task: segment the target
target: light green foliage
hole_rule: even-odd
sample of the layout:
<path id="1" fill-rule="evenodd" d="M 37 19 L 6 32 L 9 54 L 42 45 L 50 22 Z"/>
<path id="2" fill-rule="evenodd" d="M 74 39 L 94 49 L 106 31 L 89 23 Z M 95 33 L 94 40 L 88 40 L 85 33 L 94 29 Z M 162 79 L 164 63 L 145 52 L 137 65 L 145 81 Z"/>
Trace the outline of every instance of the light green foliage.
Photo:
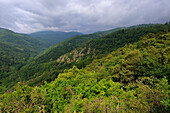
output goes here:
<path id="1" fill-rule="evenodd" d="M 18 83 L 15 88 L 15 90 L 11 93 L 4 93 L 4 94 L 0 96 L 0 100 L 1 98 L 2 100 L 0 103 L 0 108 L 2 112 L 23 112 L 21 113 L 26 112 L 39 112 L 44 111 L 45 92 L 41 89 L 37 87 L 33 88 L 30 87 L 26 85 L 21 84 L 23 83 Z"/>

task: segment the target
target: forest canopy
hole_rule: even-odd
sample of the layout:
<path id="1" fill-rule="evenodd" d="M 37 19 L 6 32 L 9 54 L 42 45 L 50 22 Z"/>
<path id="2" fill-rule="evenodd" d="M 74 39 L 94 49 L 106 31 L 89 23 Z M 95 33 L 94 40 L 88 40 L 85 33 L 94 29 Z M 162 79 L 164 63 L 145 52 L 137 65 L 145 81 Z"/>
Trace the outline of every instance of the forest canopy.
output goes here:
<path id="1" fill-rule="evenodd" d="M 155 113 L 160 112 L 169 112 L 169 86 L 168 82 L 170 73 L 170 57 L 169 59 L 170 53 L 170 33 L 165 34 L 161 33 L 155 34 L 150 33 L 148 35 L 141 37 L 139 41 L 133 44 L 126 44 L 125 46 L 114 51 L 102 58 L 94 60 L 93 62 L 82 69 L 78 69 L 75 65 L 70 69 L 66 69 L 63 73 L 59 74 L 57 78 L 50 83 L 45 82 L 45 84 L 38 87 L 31 87 L 22 83 L 19 83 L 14 87 L 13 92 L 7 92 L 0 96 L 0 108 L 2 112 L 24 112 L 22 111 L 31 112 L 151 112 Z"/>

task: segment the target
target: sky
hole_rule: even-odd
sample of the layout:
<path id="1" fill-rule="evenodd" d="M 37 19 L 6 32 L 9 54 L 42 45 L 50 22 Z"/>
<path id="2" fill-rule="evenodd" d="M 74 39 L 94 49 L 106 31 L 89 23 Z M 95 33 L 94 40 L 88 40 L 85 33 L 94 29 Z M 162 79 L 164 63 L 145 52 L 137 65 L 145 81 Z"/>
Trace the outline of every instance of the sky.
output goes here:
<path id="1" fill-rule="evenodd" d="M 85 33 L 90 33 L 112 29 L 118 27 L 125 27 L 140 24 L 154 24 L 158 23 L 162 24 L 170 20 L 170 0 L 0 0 L 0 27 L 7 28 L 16 32 L 23 33 L 30 33 L 34 32 L 47 30 L 60 31 L 75 31 Z"/>

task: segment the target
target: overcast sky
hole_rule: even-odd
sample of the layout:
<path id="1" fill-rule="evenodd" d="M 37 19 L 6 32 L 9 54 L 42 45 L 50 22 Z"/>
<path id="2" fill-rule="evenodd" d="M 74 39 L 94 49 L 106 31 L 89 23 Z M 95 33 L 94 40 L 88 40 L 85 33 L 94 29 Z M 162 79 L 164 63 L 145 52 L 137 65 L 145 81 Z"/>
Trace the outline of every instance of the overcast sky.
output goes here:
<path id="1" fill-rule="evenodd" d="M 24 33 L 29 33 L 44 30 L 48 30 L 71 31 L 77 31 L 85 33 L 90 33 L 98 31 L 106 30 L 118 27 L 129 26 L 138 24 L 159 23 L 165 23 L 166 21 L 170 21 L 170 0 L 0 0 L 0 27 L 8 28 L 17 32 Z"/>

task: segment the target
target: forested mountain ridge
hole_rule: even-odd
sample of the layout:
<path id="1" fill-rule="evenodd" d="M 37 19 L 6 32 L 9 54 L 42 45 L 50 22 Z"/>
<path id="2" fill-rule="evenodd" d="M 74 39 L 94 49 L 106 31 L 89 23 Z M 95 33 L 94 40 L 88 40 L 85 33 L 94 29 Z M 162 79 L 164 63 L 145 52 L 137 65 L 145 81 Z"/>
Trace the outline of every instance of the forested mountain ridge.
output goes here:
<path id="1" fill-rule="evenodd" d="M 124 28 L 115 28 L 117 29 L 107 30 L 109 31 L 104 31 L 92 34 L 84 35 L 74 36 L 60 43 L 58 43 L 52 46 L 45 51 L 43 52 L 45 53 L 38 55 L 40 56 L 37 56 L 35 60 L 37 64 L 38 63 L 45 63 L 51 61 L 51 59 L 54 60 L 58 59 L 60 56 L 66 53 L 70 52 L 74 49 L 80 46 L 84 43 L 90 40 L 99 38 L 108 35 L 106 34 L 110 34 L 110 33 Z"/>
<path id="2" fill-rule="evenodd" d="M 4 92 L 7 88 L 8 89 L 14 85 L 19 81 L 27 81 L 31 78 L 29 77 L 36 77 L 44 72 L 45 72 L 46 69 L 42 69 L 41 71 L 41 68 L 50 68 L 50 66 L 48 67 L 45 66 L 39 62 L 36 61 L 26 62 L 22 59 L 19 59 L 21 56 L 21 58 L 25 58 L 27 56 L 22 56 L 26 54 L 25 53 L 21 54 L 18 54 L 17 52 L 13 53 L 11 50 L 7 53 L 12 53 L 13 55 L 8 54 L 11 58 L 14 54 L 15 56 L 13 57 L 18 57 L 18 60 L 18 61 L 23 63 L 22 64 L 18 65 L 17 64 L 15 65 L 10 69 L 16 68 L 15 71 L 11 72 L 13 73 L 8 73 L 4 72 L 5 69 L 6 71 L 6 66 L 2 66 L 3 71 L 2 71 L 1 71 L 3 75 L 0 81 L 0 87 L 1 91 L 0 92 Z M 6 29 L 2 29 L 1 33 L 2 41 L 9 43 L 10 45 L 16 45 L 17 47 L 20 46 L 19 49 L 27 48 L 25 49 L 31 49 L 32 51 L 29 51 L 32 53 L 33 50 L 35 53 L 34 55 L 38 53 L 35 51 L 43 48 L 40 43 L 42 41 L 36 39 L 32 40 L 34 42 L 30 44 L 32 38 L 25 34 L 24 35 L 15 33 L 12 31 Z M 62 44 L 56 44 L 59 45 L 58 51 L 57 54 L 59 51 L 63 52 L 60 50 L 60 46 L 62 48 L 63 45 L 67 45 L 68 41 L 75 42 L 78 38 L 80 42 L 79 44 L 83 43 L 83 41 L 88 40 L 102 36 L 106 35 L 106 34 L 111 32 L 115 30 L 116 29 L 97 33 L 89 35 L 85 35 L 80 36 L 84 38 L 80 39 L 79 38 L 79 36 L 78 36 L 74 37 L 73 37 L 67 41 L 60 43 Z M 28 51 L 26 55 L 30 57 Z M 67 49 L 62 51 L 65 52 L 63 53 L 67 52 Z M 23 65 L 27 63 L 28 65 L 25 66 Z M 39 42 L 38 43 L 34 43 L 35 41 Z M 46 43 L 46 46 L 48 46 L 48 43 Z M 19 71 L 17 70 L 21 68 L 21 70 Z M 87 37 L 89 36 L 94 36 L 92 37 Z M 26 38 L 27 40 L 25 41 L 24 39 Z M 8 65 L 11 63 L 9 62 L 7 63 L 10 63 L 6 65 Z M 49 80 L 51 80 L 51 75 L 50 78 Z M 42 40 L 43 44 L 45 44 L 44 43 Z M 34 44 L 35 44 L 37 45 L 35 46 Z M 25 59 L 28 60 L 28 59 L 29 58 Z M 42 83 L 42 81 L 39 82 Z M 15 41 L 10 41 L 13 40 Z M 22 44 L 21 46 L 20 43 Z M 70 44 L 69 47 L 71 46 Z M 20 57 L 17 56 L 19 55 Z M 17 59 L 17 58 L 13 58 L 16 59 Z M 24 42 L 22 43 L 20 42 Z M 24 48 L 23 46 L 24 44 Z M 52 46 L 51 48 L 53 48 Z M 5 50 L 4 48 L 3 50 Z M 61 52 L 60 54 L 62 54 Z M 8 59 L 10 59 L 9 57 Z M 16 67 L 16 66 L 17 65 L 17 68 Z M 60 72 L 59 70 L 58 72 Z M 45 80 L 47 80 L 46 78 Z M 38 82 L 37 84 L 39 84 Z M 8 41 L 9 39 L 9 42 Z M 28 39 L 28 42 L 27 41 Z M 27 45 L 28 44 L 28 47 Z M 15 61 L 16 62 L 17 60 Z"/>
<path id="3" fill-rule="evenodd" d="M 33 88 L 27 85 L 20 83 L 16 85 L 14 91 L 10 93 L 6 93 L 0 96 L 0 110 L 3 112 L 20 112 L 24 111 L 31 112 L 86 112 L 90 113 L 103 112 L 141 112 L 162 113 L 169 112 L 169 86 L 168 82 L 170 73 L 170 33 L 160 33 L 154 34 L 150 33 L 150 34 L 141 37 L 137 43 L 131 44 L 127 44 L 123 47 L 111 52 L 106 56 L 99 59 L 93 60 L 91 64 L 82 69 L 78 69 L 77 67 L 73 66 L 73 68 L 64 71 L 64 73 L 60 73 L 54 81 L 50 83 L 46 83 L 42 86 Z"/>
<path id="4" fill-rule="evenodd" d="M 95 57 L 95 56 L 99 57 L 103 57 L 101 56 L 104 55 L 118 48 L 123 46 L 128 43 L 133 43 L 137 41 L 142 36 L 148 33 L 150 33 L 165 32 L 165 29 L 170 30 L 170 26 L 160 25 L 152 25 L 152 24 L 147 25 L 143 24 L 144 25 L 139 25 L 130 27 L 125 29 L 119 30 L 107 35 L 107 36 L 99 38 L 100 39 L 95 40 L 91 40 L 82 45 L 78 48 L 75 49 L 71 52 L 61 56 L 57 59 L 57 63 L 58 62 L 61 64 L 66 63 L 70 63 L 79 61 L 85 59 L 86 59 L 87 62 L 88 57 L 89 59 Z"/>
<path id="5" fill-rule="evenodd" d="M 24 47 L 24 46 L 31 49 L 36 49 L 38 51 L 42 50 L 45 46 L 46 47 L 48 46 L 44 43 L 46 42 L 42 42 L 32 38 L 26 35 L 23 35 L 19 34 L 7 29 L 0 29 L 0 42 L 4 42 L 9 44 L 17 46 L 21 46 Z"/>
<path id="6" fill-rule="evenodd" d="M 80 35 L 84 35 L 82 33 L 78 32 L 68 32 L 54 31 L 38 31 L 40 32 L 36 32 L 29 34 L 29 35 L 36 39 L 42 40 L 47 42 L 51 45 L 53 45 L 60 42 L 65 40 L 73 36 Z"/>
<path id="7" fill-rule="evenodd" d="M 1 69 L 5 66 L 7 70 L 7 68 L 8 66 L 15 65 L 15 64 L 19 66 L 14 66 L 12 67 L 17 69 L 17 68 L 26 63 L 25 60 L 26 62 L 29 58 L 34 56 L 47 47 L 47 45 L 43 42 L 41 42 L 37 40 L 33 39 L 30 37 L 22 35 L 19 34 L 7 29 L 0 29 L 0 44 L 1 42 L 0 55 L 1 59 L 0 66 L 2 66 Z"/>
<path id="8" fill-rule="evenodd" d="M 48 49 L 42 54 L 41 54 L 37 57 L 31 62 L 24 66 L 17 72 L 12 74 L 6 78 L 1 80 L 1 86 L 8 88 L 9 88 L 19 81 L 24 81 L 28 84 L 32 86 L 43 84 L 45 80 L 46 81 L 49 82 L 55 79 L 58 75 L 60 73 L 64 71 L 64 69 L 68 69 L 74 65 L 75 65 L 79 68 L 83 68 L 84 67 L 93 61 L 93 59 L 100 58 L 106 55 L 112 51 L 118 49 L 116 48 L 122 47 L 126 44 L 129 43 L 133 43 L 139 40 L 140 37 L 143 36 L 148 33 L 152 33 L 165 32 L 169 30 L 170 30 L 170 25 L 143 25 L 139 26 L 135 26 L 128 28 L 120 28 L 109 31 L 110 34 L 103 36 L 103 32 L 99 33 L 92 34 L 78 37 L 73 37 L 65 41 L 55 45 Z M 76 54 L 70 54 L 69 51 L 75 52 Z M 67 58 L 62 58 L 63 56 L 61 55 L 63 55 Z M 59 60 L 60 56 L 62 59 Z M 76 47 L 76 43 L 77 45 L 79 47 Z M 101 36 L 102 37 L 97 37 L 97 36 Z M 47 62 L 48 63 L 43 63 L 43 62 Z M 77 49 L 78 52 L 76 52 Z M 81 51 L 81 56 L 80 54 Z M 69 54 L 64 54 L 67 53 Z M 19 75 L 19 80 L 18 78 Z M 75 50 L 74 49 L 75 46 Z"/>
<path id="9" fill-rule="evenodd" d="M 2 29 L 4 28 L 0 29 L 0 84 L 1 84 L 3 79 L 16 72 L 17 71 L 24 65 L 32 58 L 43 50 L 49 46 L 47 45 L 46 44 L 46 43 L 39 41 L 28 36 L 19 34 L 7 29 Z M 8 86 L 10 84 L 9 82 Z"/>
<path id="10" fill-rule="evenodd" d="M 153 33 L 164 32 L 169 29 L 170 31 L 170 25 L 143 25 L 140 26 L 131 28 L 122 28 L 111 33 L 103 37 L 87 41 L 87 42 L 81 45 L 77 48 L 71 52 L 63 55 L 59 57 L 59 58 L 55 60 L 46 54 L 46 58 L 50 59 L 48 63 L 40 63 L 36 61 L 32 62 L 31 63 L 31 64 L 26 67 L 22 68 L 19 72 L 20 75 L 22 79 L 20 80 L 25 80 L 25 81 L 29 80 L 28 83 L 30 85 L 35 85 L 42 84 L 44 80 L 49 82 L 55 79 L 59 73 L 63 72 L 64 69 L 68 69 L 74 65 L 75 65 L 79 68 L 83 68 L 84 67 L 93 61 L 93 59 L 100 58 L 106 55 L 110 52 L 117 49 L 117 48 L 122 47 L 126 44 L 131 43 L 138 41 L 141 36 L 143 36 L 148 33 Z"/>

